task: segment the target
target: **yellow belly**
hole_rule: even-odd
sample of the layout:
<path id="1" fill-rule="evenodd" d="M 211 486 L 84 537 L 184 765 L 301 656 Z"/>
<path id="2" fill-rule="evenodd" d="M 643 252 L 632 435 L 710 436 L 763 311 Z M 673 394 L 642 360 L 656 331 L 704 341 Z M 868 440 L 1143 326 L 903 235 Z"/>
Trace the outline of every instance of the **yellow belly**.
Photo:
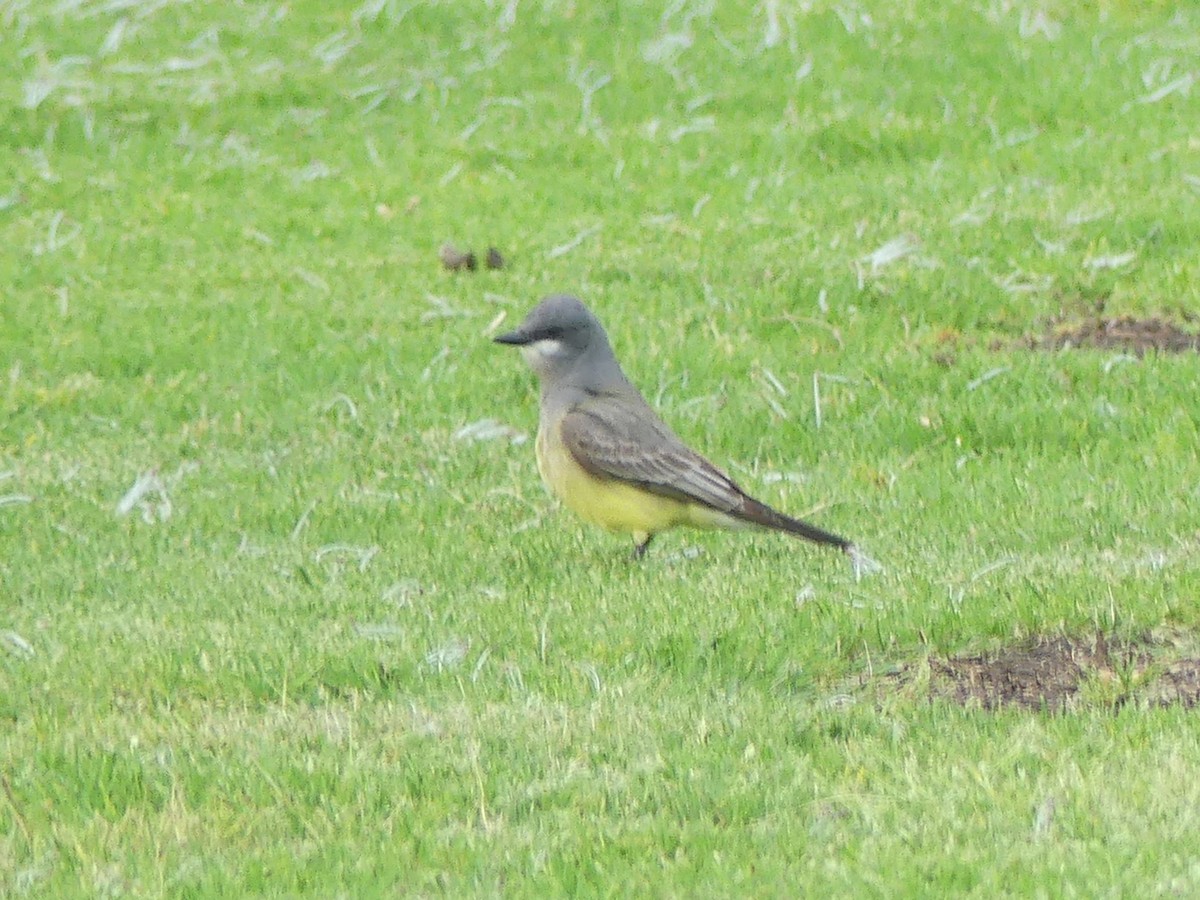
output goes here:
<path id="1" fill-rule="evenodd" d="M 700 504 L 688 503 L 652 493 L 628 483 L 594 476 L 579 465 L 555 433 L 552 437 L 545 428 L 538 430 L 536 449 L 539 472 L 545 484 L 568 508 L 585 520 L 610 530 L 633 533 L 639 541 L 650 535 L 681 525 L 700 527 L 735 527 L 739 524 L 725 515 Z"/>

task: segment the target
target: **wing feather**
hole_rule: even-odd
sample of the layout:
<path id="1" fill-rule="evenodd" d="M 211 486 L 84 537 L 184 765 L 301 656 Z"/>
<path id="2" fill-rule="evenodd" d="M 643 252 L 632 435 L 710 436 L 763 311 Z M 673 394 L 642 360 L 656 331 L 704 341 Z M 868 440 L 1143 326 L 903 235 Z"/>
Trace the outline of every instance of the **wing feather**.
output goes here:
<path id="1" fill-rule="evenodd" d="M 564 444 L 579 464 L 592 475 L 634 483 L 652 492 L 686 502 L 697 502 L 724 512 L 737 512 L 747 496 L 729 476 L 684 444 L 658 417 L 640 397 L 593 396 L 567 413 L 562 420 L 560 433 Z"/>

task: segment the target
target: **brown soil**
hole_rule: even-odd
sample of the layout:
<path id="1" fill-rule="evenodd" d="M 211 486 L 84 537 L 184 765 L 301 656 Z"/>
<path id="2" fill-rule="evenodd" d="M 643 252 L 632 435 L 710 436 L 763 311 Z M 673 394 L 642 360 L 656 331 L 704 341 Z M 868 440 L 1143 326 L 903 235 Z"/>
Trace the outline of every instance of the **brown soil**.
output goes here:
<path id="1" fill-rule="evenodd" d="M 1053 323 L 1044 334 L 1027 337 L 1026 342 L 1031 348 L 1049 350 L 1068 348 L 1087 348 L 1122 351 L 1142 356 L 1147 352 L 1177 353 L 1200 350 L 1200 335 L 1189 333 L 1170 322 L 1159 318 L 1137 319 L 1128 317 L 1094 319 L 1086 322 L 1070 324 L 1059 321 Z"/>
<path id="2" fill-rule="evenodd" d="M 1102 634 L 1090 639 L 1054 638 L 1040 639 L 992 654 L 929 659 L 929 696 L 987 709 L 1006 706 L 1057 711 L 1070 710 L 1086 698 L 1080 695 L 1091 685 L 1085 696 L 1119 705 L 1131 702 L 1154 706 L 1180 705 L 1186 708 L 1200 707 L 1200 658 L 1167 658 L 1162 648 L 1149 639 L 1121 644 L 1109 643 Z M 907 667 L 894 676 L 902 683 L 913 683 L 916 673 L 915 667 Z"/>
<path id="3" fill-rule="evenodd" d="M 1144 693 L 1146 699 L 1156 705 L 1166 706 L 1177 703 L 1188 708 L 1195 708 L 1200 705 L 1200 659 L 1180 659 L 1167 666 L 1160 676 L 1148 686 Z"/>

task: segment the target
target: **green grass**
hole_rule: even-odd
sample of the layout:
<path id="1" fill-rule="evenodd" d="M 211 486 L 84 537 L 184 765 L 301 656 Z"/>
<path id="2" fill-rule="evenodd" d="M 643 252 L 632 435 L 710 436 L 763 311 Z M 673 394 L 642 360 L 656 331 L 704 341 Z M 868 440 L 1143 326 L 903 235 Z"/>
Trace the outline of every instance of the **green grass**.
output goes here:
<path id="1" fill-rule="evenodd" d="M 1200 310 L 1200 152 L 1196 140 L 1199 10 L 1169 3 L 789 4 L 726 4 L 442 3 L 270 4 L 0 0 L 0 774 L 0 893 L 13 896 L 478 895 L 1190 896 L 1200 891 L 1200 720 L 1188 710 L 1086 703 L 1066 715 L 968 709 L 871 684 L 871 674 L 933 655 L 993 649 L 1030 635 L 1200 628 L 1200 364 L 1193 355 L 1125 360 L 1110 352 L 1030 353 L 1020 340 L 1060 316 L 1155 315 L 1181 320 Z M 774 535 L 672 533 L 633 566 L 625 540 L 589 530 L 553 507 L 537 480 L 531 442 L 456 439 L 459 429 L 488 417 L 532 434 L 537 396 L 528 371 L 488 337 L 553 290 L 576 291 L 600 314 L 629 373 L 677 430 L 769 503 L 855 538 L 887 571 L 857 583 L 844 558 Z M 443 241 L 506 253 L 505 270 L 456 276 L 436 262 Z M 119 517 L 118 501 L 150 469 L 165 489 Z M 877 265 L 870 254 L 903 237 L 909 252 Z"/>

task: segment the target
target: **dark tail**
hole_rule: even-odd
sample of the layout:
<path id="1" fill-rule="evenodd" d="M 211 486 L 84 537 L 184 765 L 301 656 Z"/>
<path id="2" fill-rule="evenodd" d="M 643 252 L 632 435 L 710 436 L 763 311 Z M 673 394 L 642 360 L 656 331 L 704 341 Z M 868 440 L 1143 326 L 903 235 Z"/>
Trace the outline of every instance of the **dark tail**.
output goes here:
<path id="1" fill-rule="evenodd" d="M 851 552 L 854 546 L 852 542 L 842 537 L 781 513 L 747 496 L 740 508 L 732 513 L 737 517 L 752 523 L 798 536 L 817 544 L 833 546 L 845 552 Z"/>

